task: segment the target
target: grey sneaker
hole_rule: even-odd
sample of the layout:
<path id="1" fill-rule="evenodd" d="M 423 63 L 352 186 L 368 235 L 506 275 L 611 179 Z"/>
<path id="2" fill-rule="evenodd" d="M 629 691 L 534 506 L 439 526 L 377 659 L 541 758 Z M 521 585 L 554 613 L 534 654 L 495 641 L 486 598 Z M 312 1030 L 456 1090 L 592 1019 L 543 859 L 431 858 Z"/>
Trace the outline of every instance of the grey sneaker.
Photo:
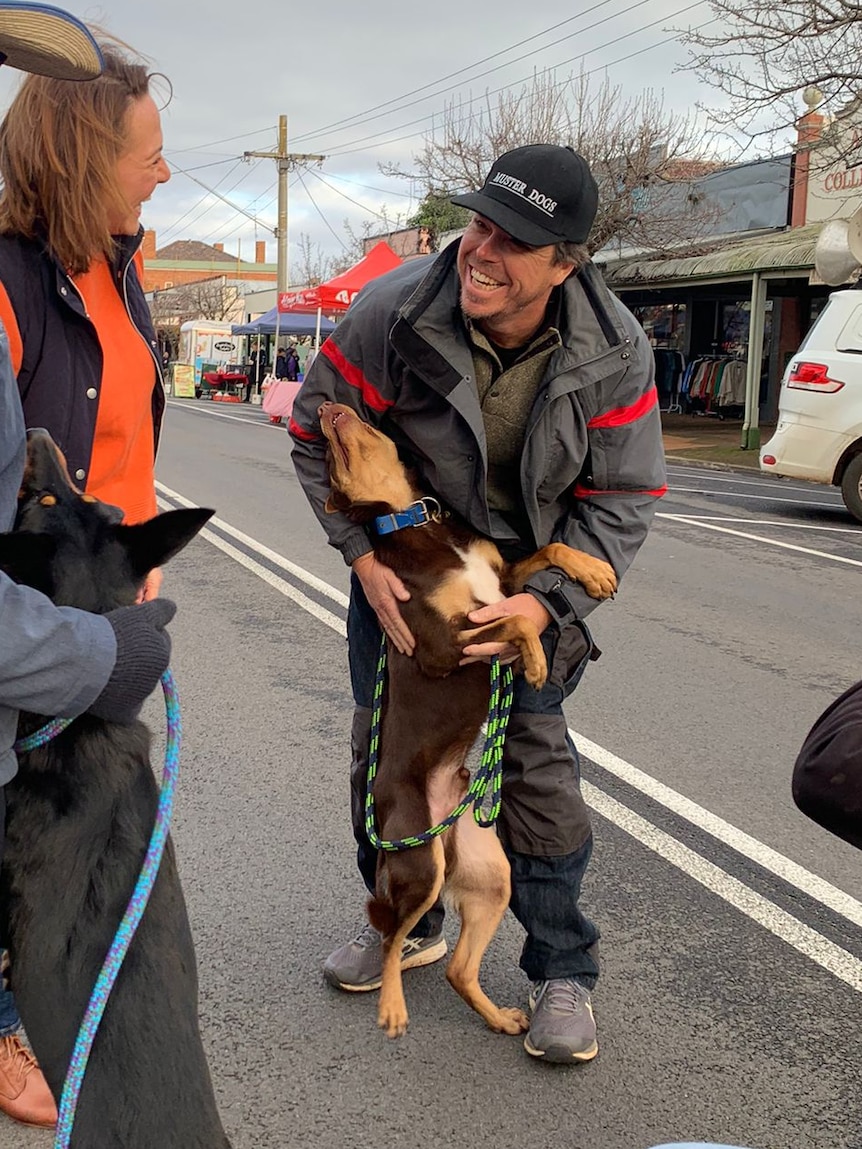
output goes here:
<path id="1" fill-rule="evenodd" d="M 323 974 L 326 981 L 334 987 L 351 992 L 365 992 L 378 989 L 382 981 L 382 937 L 370 924 L 365 924 L 359 934 L 352 940 L 331 953 L 324 963 Z M 440 933 L 428 938 L 407 938 L 402 948 L 401 969 L 405 970 L 431 964 L 443 958 L 447 952 L 447 944 L 444 936 Z"/>
<path id="2" fill-rule="evenodd" d="M 524 1042 L 525 1049 L 533 1056 L 560 1063 L 589 1061 L 596 1056 L 598 1049 L 590 992 L 573 978 L 561 978 L 534 983 L 529 1002 L 532 1013 L 531 1025 Z"/>

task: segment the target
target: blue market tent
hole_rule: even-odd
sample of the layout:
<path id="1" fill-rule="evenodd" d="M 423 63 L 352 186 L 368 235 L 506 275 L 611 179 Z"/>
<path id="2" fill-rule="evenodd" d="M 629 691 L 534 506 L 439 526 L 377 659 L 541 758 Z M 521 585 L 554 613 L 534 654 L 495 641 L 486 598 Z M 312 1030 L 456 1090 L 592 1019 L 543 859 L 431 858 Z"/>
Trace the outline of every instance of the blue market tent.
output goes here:
<path id="1" fill-rule="evenodd" d="M 279 334 L 289 336 L 315 336 L 318 331 L 318 318 L 317 313 L 286 312 L 278 313 L 274 307 L 248 324 L 232 325 L 231 332 L 235 335 L 266 335 Z M 319 333 L 322 338 L 335 330 L 336 323 L 322 315 L 320 319 Z"/>

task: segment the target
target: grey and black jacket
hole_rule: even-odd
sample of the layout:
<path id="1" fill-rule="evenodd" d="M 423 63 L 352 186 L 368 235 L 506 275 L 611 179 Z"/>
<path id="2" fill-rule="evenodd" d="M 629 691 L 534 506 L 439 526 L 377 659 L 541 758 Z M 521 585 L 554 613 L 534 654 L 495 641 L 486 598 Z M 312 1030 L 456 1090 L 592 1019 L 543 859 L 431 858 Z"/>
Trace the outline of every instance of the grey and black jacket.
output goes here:
<path id="1" fill-rule="evenodd" d="M 521 492 L 533 537 L 515 540 L 511 528 L 489 509 L 486 494 L 487 463 L 484 426 L 473 376 L 471 346 L 460 309 L 456 241 L 432 260 L 414 260 L 367 285 L 322 348 L 295 401 L 289 429 L 294 441 L 292 456 L 299 480 L 331 543 L 349 563 L 372 549 L 367 531 L 342 515 L 324 512 L 329 487 L 325 444 L 316 411 L 325 399 L 345 404 L 391 437 L 426 489 L 484 536 L 531 551 L 551 541 L 560 541 L 609 561 L 621 577 L 642 544 L 666 481 L 652 351 L 639 323 L 607 289 L 592 263 L 565 281 L 561 289 L 559 325 L 562 345 L 552 353 L 529 417 L 520 467 Z M 597 605 L 580 586 L 551 569 L 532 576 L 526 587 L 544 604 L 559 625 L 581 618 Z"/>
<path id="2" fill-rule="evenodd" d="M 57 608 L 42 593 L 13 583 L 0 569 L 0 786 L 15 775 L 18 766 L 12 747 L 15 739 L 19 709 L 50 716 L 74 716 L 85 710 L 98 697 L 110 677 L 116 658 L 116 642 L 111 624 L 103 617 L 70 608 Z M 15 519 L 17 496 L 23 474 L 25 447 L 24 423 L 17 386 L 12 372 L 6 334 L 0 326 L 0 533 L 10 530 Z"/>

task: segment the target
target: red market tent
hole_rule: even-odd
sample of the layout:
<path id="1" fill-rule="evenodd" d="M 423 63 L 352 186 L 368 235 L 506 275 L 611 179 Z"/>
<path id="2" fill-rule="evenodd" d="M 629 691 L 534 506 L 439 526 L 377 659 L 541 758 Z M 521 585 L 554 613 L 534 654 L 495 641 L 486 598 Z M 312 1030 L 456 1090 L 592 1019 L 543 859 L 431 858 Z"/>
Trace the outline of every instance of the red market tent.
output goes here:
<path id="1" fill-rule="evenodd" d="M 319 286 L 301 291 L 280 293 L 277 306 L 280 313 L 293 311 L 321 311 L 327 314 L 346 310 L 362 287 L 371 280 L 400 265 L 403 261 L 385 241 L 380 241 L 360 260 L 346 271 Z"/>

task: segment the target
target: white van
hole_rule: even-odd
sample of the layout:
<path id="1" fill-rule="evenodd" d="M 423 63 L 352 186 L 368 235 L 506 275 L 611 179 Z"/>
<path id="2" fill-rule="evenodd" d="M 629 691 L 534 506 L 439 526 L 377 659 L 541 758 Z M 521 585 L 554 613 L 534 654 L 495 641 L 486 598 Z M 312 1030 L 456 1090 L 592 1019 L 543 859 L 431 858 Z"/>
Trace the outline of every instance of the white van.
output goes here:
<path id="1" fill-rule="evenodd" d="M 781 385 L 778 424 L 773 436 L 760 450 L 760 469 L 765 473 L 817 481 L 840 487 L 845 505 L 854 517 L 862 521 L 862 288 L 835 291 L 786 369 Z"/>

